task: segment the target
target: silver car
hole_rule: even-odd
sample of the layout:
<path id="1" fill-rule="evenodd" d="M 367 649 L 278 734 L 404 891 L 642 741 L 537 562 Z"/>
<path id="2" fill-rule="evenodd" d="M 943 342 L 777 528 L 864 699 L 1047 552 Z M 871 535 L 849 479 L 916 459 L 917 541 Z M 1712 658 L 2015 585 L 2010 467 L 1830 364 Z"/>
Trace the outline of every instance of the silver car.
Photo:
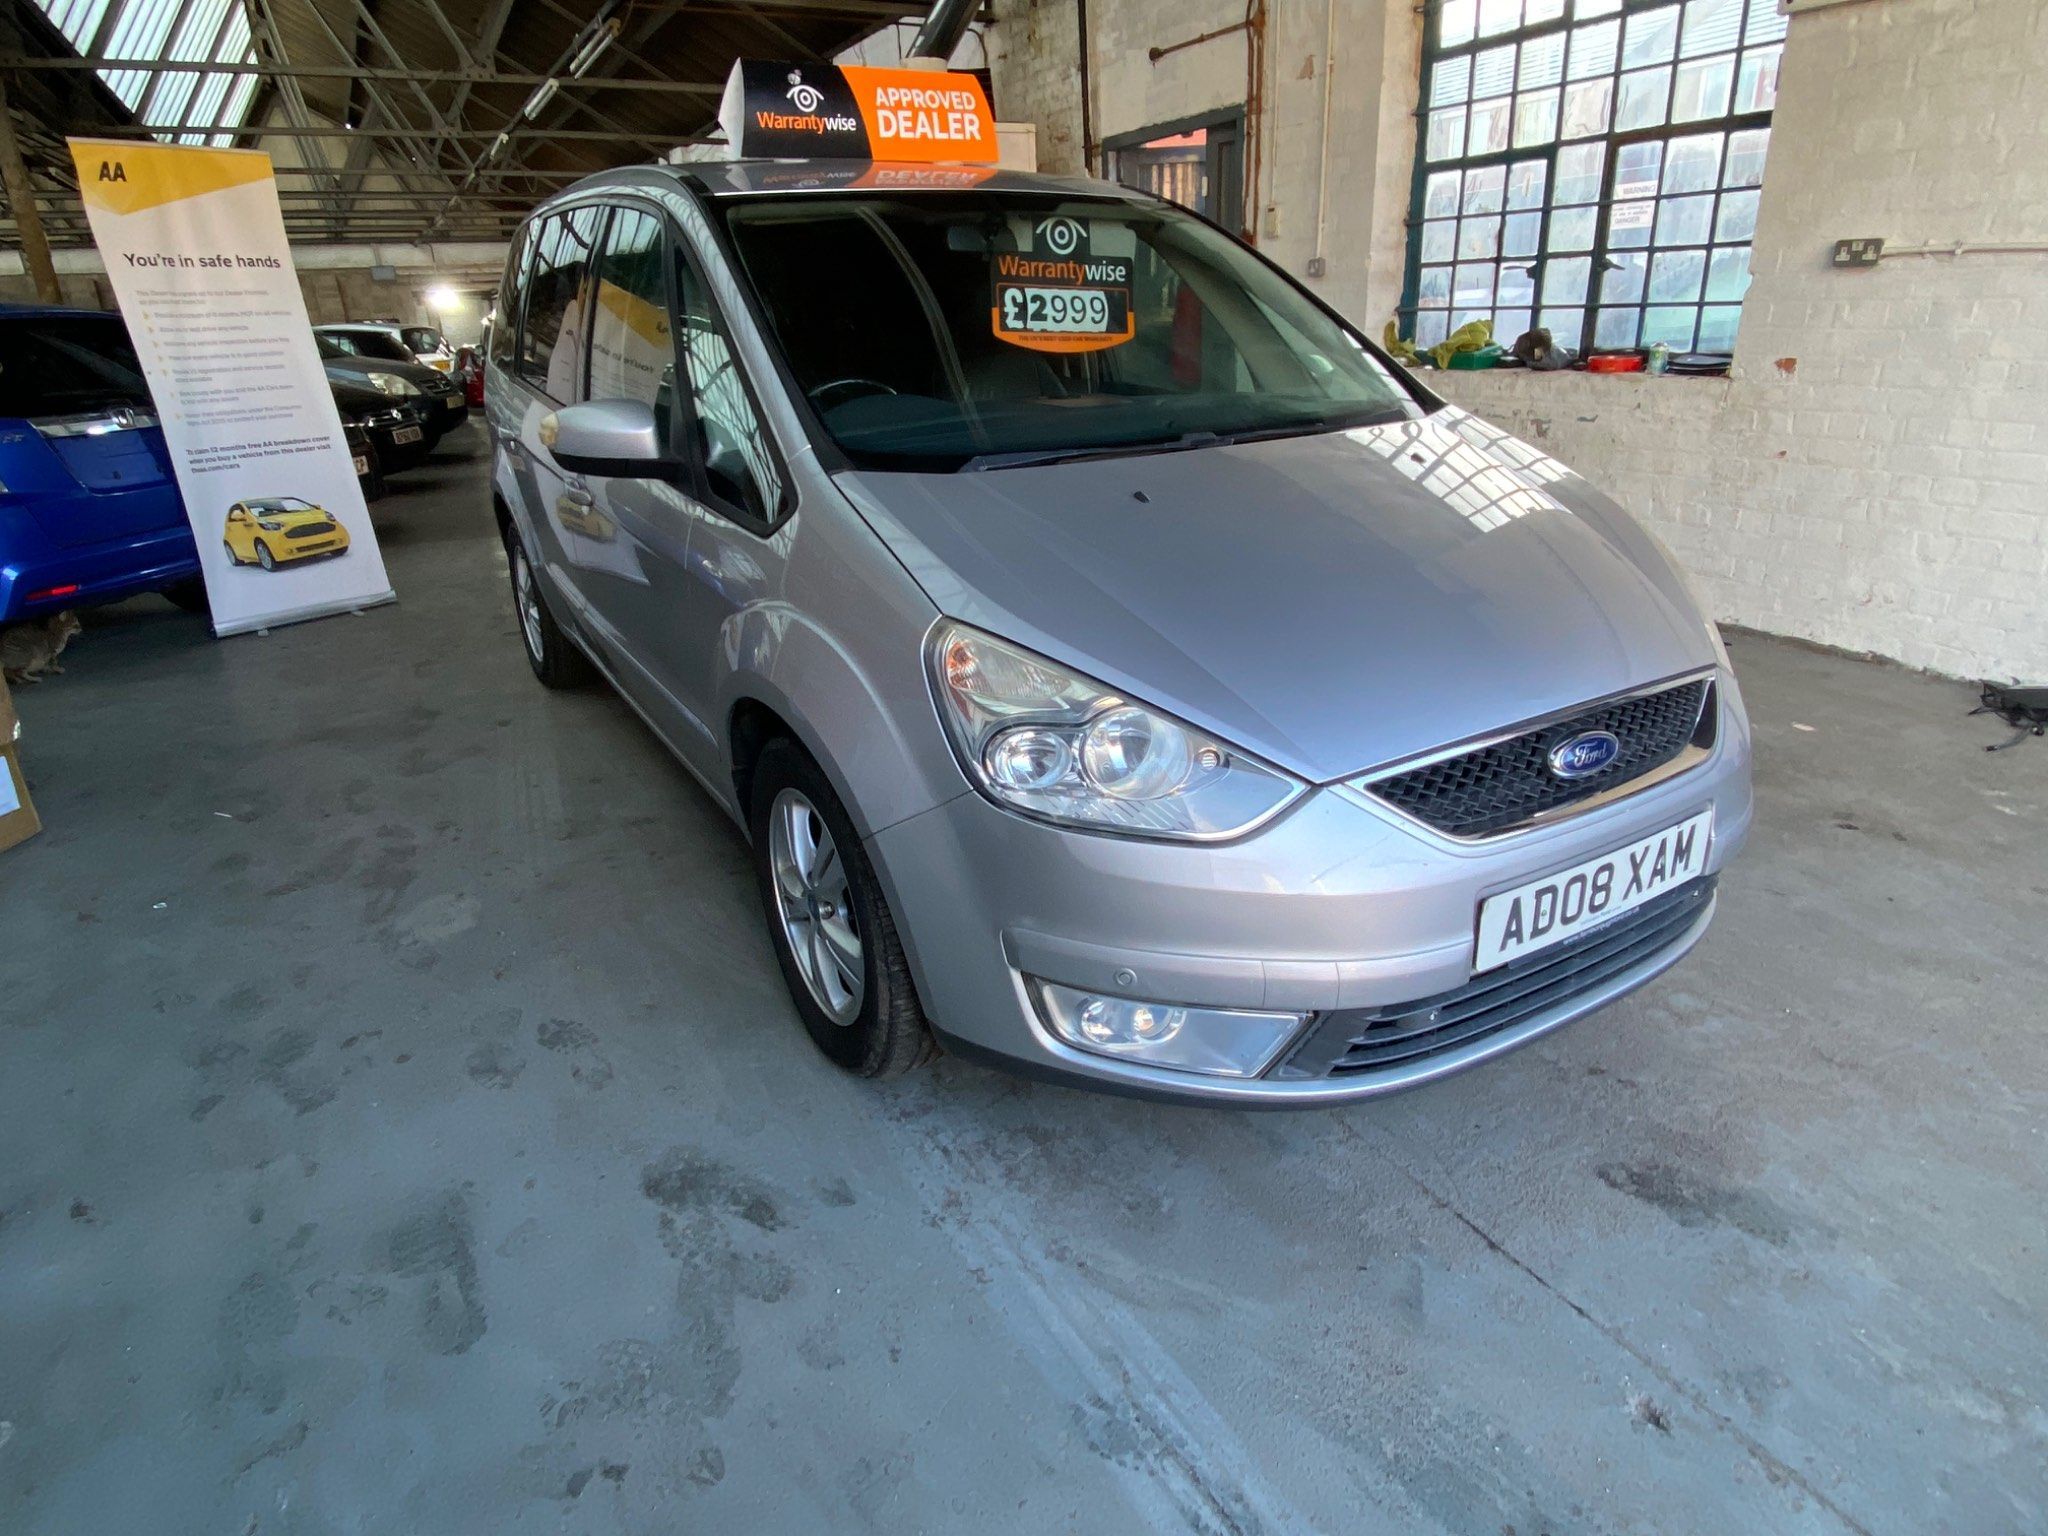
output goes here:
<path id="1" fill-rule="evenodd" d="M 493 489 L 527 659 L 550 687 L 601 673 L 749 834 L 773 947 L 811 1039 L 846 1070 L 879 1077 L 947 1050 L 1087 1086 L 1212 1104 L 1309 1105 L 1360 1099 L 1432 1080 L 1508 1051 L 1639 987 L 1684 956 L 1710 923 L 1718 874 L 1750 827 L 1749 730 L 1726 650 L 1667 553 L 1607 497 L 1540 451 L 1439 400 L 1288 277 L 1213 226 L 1147 195 L 1102 183 L 963 169 L 735 162 L 622 170 L 584 181 L 537 210 L 516 240 L 488 350 Z"/>

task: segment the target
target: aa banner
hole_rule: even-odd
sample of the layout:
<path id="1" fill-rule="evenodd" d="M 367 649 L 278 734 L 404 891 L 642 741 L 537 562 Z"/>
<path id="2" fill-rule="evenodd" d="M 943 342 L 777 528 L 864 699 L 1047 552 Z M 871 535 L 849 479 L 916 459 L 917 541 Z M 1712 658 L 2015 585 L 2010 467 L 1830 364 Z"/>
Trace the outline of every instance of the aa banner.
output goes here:
<path id="1" fill-rule="evenodd" d="M 90 225 L 149 385 L 200 555 L 216 635 L 230 634 L 364 607 L 393 597 L 289 254 L 270 158 L 261 152 L 73 138 L 70 144 Z"/>

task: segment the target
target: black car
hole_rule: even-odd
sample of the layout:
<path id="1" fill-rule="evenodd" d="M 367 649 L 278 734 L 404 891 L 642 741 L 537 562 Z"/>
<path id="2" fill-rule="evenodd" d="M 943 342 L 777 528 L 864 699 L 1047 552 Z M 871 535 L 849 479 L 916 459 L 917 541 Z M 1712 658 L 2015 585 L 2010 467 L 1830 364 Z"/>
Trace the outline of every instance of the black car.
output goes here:
<path id="1" fill-rule="evenodd" d="M 315 331 L 316 344 L 330 379 L 374 390 L 393 402 L 415 406 L 429 450 L 445 435 L 466 422 L 470 410 L 466 392 L 461 380 L 421 364 L 366 354 L 356 349 L 358 343 Z"/>
<path id="2" fill-rule="evenodd" d="M 372 451 L 371 469 L 381 483 L 382 474 L 399 472 L 424 460 L 433 445 L 422 423 L 417 402 L 393 397 L 381 391 L 330 374 L 330 387 L 346 430 L 361 430 Z"/>

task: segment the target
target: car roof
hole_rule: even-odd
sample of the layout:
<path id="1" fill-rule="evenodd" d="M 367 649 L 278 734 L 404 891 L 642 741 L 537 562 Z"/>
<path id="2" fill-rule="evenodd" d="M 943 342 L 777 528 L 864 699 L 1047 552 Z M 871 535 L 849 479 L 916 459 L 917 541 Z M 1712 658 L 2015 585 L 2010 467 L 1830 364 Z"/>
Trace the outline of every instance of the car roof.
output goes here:
<path id="1" fill-rule="evenodd" d="M 1148 193 L 1096 178 L 1052 175 L 982 166 L 894 163 L 859 160 L 805 159 L 741 159 L 617 167 L 579 180 L 543 205 L 596 191 L 646 186 L 650 178 L 679 184 L 709 200 L 772 194 L 841 193 L 889 195 L 952 191 L 1016 192 L 1106 198 L 1135 203 L 1156 201 Z"/>
<path id="2" fill-rule="evenodd" d="M 101 319 L 122 322 L 122 316 L 116 311 L 87 309 L 78 307 L 31 304 L 0 303 L 0 319 L 73 318 Z"/>

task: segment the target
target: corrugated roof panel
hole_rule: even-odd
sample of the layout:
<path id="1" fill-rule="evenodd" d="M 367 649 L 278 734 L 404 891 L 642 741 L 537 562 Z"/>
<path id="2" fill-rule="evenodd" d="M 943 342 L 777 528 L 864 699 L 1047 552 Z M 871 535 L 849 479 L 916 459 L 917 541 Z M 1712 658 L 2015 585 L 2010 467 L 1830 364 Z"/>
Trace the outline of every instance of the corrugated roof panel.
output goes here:
<path id="1" fill-rule="evenodd" d="M 244 0 L 37 0 L 38 5 L 78 51 L 111 58 L 246 62 L 254 58 Z M 185 73 L 150 74 L 133 70 L 100 71 L 107 86 L 144 121 L 164 125 L 242 121 L 255 95 L 256 79 Z M 203 142 L 204 136 L 166 132 L 158 136 L 183 142 Z M 226 135 L 214 135 L 213 142 L 229 142 Z"/>

